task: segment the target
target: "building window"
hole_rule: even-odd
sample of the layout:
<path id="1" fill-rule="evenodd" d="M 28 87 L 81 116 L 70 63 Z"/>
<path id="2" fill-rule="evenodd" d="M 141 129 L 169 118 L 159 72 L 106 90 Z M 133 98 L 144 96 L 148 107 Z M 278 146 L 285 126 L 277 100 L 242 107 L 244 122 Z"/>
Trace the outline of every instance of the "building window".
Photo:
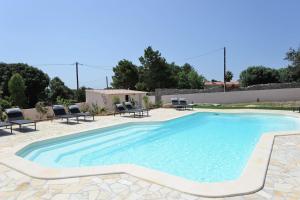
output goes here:
<path id="1" fill-rule="evenodd" d="M 129 95 L 125 95 L 125 101 L 128 102 L 129 102 Z"/>

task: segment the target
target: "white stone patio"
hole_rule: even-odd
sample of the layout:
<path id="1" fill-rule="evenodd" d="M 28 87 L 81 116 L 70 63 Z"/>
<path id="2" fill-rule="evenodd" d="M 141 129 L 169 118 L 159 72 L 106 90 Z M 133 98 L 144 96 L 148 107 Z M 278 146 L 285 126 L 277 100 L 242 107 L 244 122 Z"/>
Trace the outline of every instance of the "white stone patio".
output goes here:
<path id="1" fill-rule="evenodd" d="M 15 171 L 5 166 L 0 165 L 0 199 L 100 199 L 201 199 L 207 199 L 185 194 L 126 174 L 92 176 L 88 177 L 53 180 L 41 180 L 32 178 Z M 276 137 L 264 187 L 261 191 L 248 195 L 226 198 L 222 199 L 300 199 L 300 135 L 292 135 L 288 136 L 278 136 Z M 151 117 L 147 118 L 136 119 L 125 117 L 114 116 L 97 117 L 95 122 L 84 122 L 74 125 L 69 125 L 63 124 L 58 121 L 37 123 L 39 131 L 22 133 L 16 132 L 16 135 L 0 136 L 0 154 L 4 153 L 19 144 L 39 139 L 66 134 L 76 131 L 91 129 L 99 127 L 133 121 L 152 121 L 169 119 L 192 113 L 189 111 L 176 111 L 172 109 L 159 109 L 151 111 Z"/>

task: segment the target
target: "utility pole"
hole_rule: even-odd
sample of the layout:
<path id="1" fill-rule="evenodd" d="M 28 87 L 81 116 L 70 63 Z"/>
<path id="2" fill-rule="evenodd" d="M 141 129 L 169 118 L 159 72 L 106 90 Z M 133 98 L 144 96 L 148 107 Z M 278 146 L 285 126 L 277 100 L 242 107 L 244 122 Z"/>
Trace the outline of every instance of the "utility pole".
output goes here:
<path id="1" fill-rule="evenodd" d="M 224 47 L 224 92 L 226 92 L 226 47 Z"/>
<path id="2" fill-rule="evenodd" d="M 79 80 L 78 71 L 78 67 L 79 63 L 77 62 L 75 63 L 76 67 L 76 73 L 77 87 L 77 93 L 79 89 Z"/>

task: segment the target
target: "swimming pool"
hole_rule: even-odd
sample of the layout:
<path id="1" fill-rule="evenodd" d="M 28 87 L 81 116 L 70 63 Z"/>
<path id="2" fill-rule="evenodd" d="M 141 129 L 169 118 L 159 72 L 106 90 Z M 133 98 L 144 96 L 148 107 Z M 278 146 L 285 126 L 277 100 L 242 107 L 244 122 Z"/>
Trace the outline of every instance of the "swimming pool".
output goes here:
<path id="1" fill-rule="evenodd" d="M 221 182 L 238 178 L 242 172 L 256 144 L 262 133 L 273 131 L 279 131 L 300 130 L 299 119 L 292 117 L 280 115 L 266 114 L 236 114 L 214 113 L 198 113 L 164 122 L 156 123 L 136 123 L 120 125 L 86 132 L 65 137 L 53 139 L 35 143 L 28 146 L 17 152 L 17 155 L 44 166 L 50 167 L 61 168 L 95 166 L 102 166 L 116 164 L 134 164 L 157 170 L 188 179 L 200 182 Z"/>

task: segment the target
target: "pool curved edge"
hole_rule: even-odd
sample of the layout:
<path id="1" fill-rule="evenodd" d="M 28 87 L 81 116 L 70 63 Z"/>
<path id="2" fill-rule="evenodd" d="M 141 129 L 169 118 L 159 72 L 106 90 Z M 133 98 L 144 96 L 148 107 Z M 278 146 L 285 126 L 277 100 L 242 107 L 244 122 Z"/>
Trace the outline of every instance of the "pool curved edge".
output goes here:
<path id="1" fill-rule="evenodd" d="M 49 180 L 101 175 L 110 174 L 116 174 L 125 173 L 161 185 L 186 193 L 204 197 L 226 197 L 250 194 L 258 191 L 263 188 L 273 147 L 274 140 L 276 136 L 300 135 L 300 131 L 287 131 L 283 132 L 274 132 L 262 135 L 256 145 L 241 175 L 238 179 L 230 181 L 211 183 L 204 183 L 193 181 L 156 170 L 130 164 L 125 164 L 94 167 L 72 168 L 55 168 L 45 167 L 17 156 L 14 154 L 29 144 L 48 139 L 48 138 L 36 141 L 32 141 L 18 146 L 11 151 L 4 154 L 0 154 L 0 163 L 21 173 L 34 178 Z"/>
<path id="2" fill-rule="evenodd" d="M 19 172 L 34 178 L 47 180 L 91 176 L 109 174 L 117 174 L 124 173 L 162 185 L 185 193 L 205 197 L 225 197 L 249 194 L 256 192 L 263 188 L 269 162 L 271 156 L 274 139 L 277 136 L 291 135 L 300 134 L 296 132 L 282 132 L 278 133 L 271 133 L 262 135 L 253 152 L 242 174 L 238 179 L 230 181 L 213 183 L 201 183 L 189 180 L 155 170 L 131 164 L 125 164 L 106 166 L 93 167 L 75 168 L 61 169 L 45 167 L 17 156 L 15 155 L 4 155 L 0 161 L 0 163 Z"/>

